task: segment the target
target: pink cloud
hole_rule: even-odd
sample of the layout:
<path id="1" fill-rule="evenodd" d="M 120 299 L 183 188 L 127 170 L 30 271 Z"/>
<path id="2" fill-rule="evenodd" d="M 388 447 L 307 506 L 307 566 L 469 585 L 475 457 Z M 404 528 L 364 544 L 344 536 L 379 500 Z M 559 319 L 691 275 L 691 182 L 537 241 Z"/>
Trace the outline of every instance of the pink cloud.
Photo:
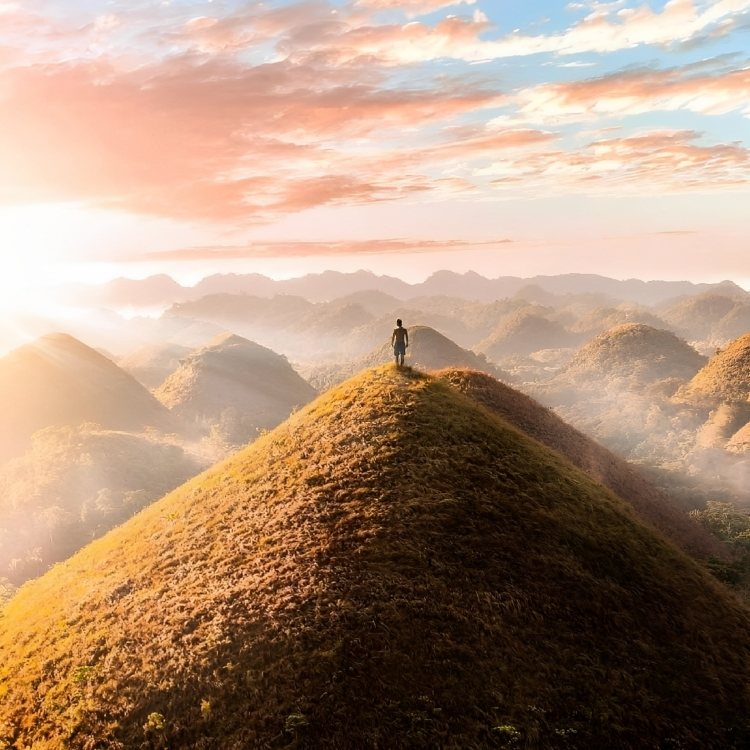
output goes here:
<path id="1" fill-rule="evenodd" d="M 664 111 L 685 110 L 707 115 L 719 115 L 734 111 L 750 116 L 750 69 L 745 68 L 716 74 L 677 69 L 663 71 L 645 70 L 625 72 L 588 80 L 542 85 L 522 91 L 517 96 L 520 117 L 533 121 L 547 121 L 589 119 L 604 116 L 634 115 L 660 110 Z"/>
<path id="2" fill-rule="evenodd" d="M 462 240 L 431 241 L 402 239 L 325 242 L 293 241 L 256 242 L 246 246 L 212 247 L 197 247 L 164 252 L 155 252 L 133 255 L 120 260 L 138 262 L 160 260 L 186 261 L 228 259 L 242 259 L 284 257 L 306 257 L 364 255 L 432 253 L 469 249 L 489 249 L 509 243 L 513 240 L 503 239 L 485 242 L 470 242 Z"/>
<path id="3" fill-rule="evenodd" d="M 556 194 L 573 191 L 594 194 L 602 193 L 629 194 L 657 194 L 696 191 L 747 190 L 750 185 L 750 150 L 735 144 L 703 145 L 697 143 L 700 135 L 690 131 L 659 130 L 634 136 L 596 140 L 579 150 L 568 152 L 557 150 L 536 151 L 514 159 L 504 159 L 477 171 L 476 175 L 491 178 L 491 185 L 498 189 L 521 187 L 534 190 L 538 194 Z"/>

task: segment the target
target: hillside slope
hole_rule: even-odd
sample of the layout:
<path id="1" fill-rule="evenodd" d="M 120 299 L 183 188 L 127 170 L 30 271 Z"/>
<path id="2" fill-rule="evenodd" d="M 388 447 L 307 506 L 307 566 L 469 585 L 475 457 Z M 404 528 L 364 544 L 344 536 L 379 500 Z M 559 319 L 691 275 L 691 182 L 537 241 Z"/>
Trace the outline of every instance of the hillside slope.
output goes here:
<path id="1" fill-rule="evenodd" d="M 487 408 L 501 416 L 524 433 L 563 455 L 566 459 L 611 490 L 631 506 L 641 520 L 659 530 L 666 538 L 692 556 L 705 559 L 713 556 L 722 557 L 727 553 L 716 538 L 690 519 L 684 511 L 620 458 L 561 419 L 557 414 L 528 396 L 482 373 L 454 368 L 440 371 L 436 375 Z"/>
<path id="2" fill-rule="evenodd" d="M 716 354 L 689 382 L 679 389 L 675 395 L 675 400 L 681 402 L 704 408 L 715 408 L 723 403 L 746 404 L 750 395 L 750 332 L 731 342 L 724 350 Z"/>
<path id="3" fill-rule="evenodd" d="M 278 747 L 355 749 L 536 747 L 543 748 L 747 747 L 750 658 L 745 647 L 750 612 L 690 559 L 639 523 L 622 502 L 552 451 L 531 440 L 445 383 L 412 370 L 390 366 L 363 374 L 321 397 L 242 452 L 176 491 L 19 592 L 0 617 L 0 741 L 35 748 L 154 747 L 197 748 Z"/>
<path id="4" fill-rule="evenodd" d="M 46 335 L 9 353 L 0 360 L 0 462 L 23 454 L 29 446 L 32 434 L 47 427 L 76 426 L 85 421 L 96 423 L 106 429 L 136 432 L 148 426 L 167 432 L 179 430 L 179 423 L 141 384 L 107 358 L 69 335 L 60 333 Z"/>
<path id="5" fill-rule="evenodd" d="M 560 323 L 546 319 L 540 314 L 533 312 L 533 308 L 526 308 L 504 321 L 485 339 L 476 345 L 475 349 L 485 354 L 494 361 L 498 361 L 507 356 L 516 355 L 524 356 L 539 350 L 570 347 L 578 343 L 579 337 L 567 331 Z"/>
<path id="6" fill-rule="evenodd" d="M 245 443 L 257 436 L 259 430 L 273 428 L 285 419 L 295 407 L 309 403 L 318 393 L 291 366 L 286 358 L 258 344 L 230 333 L 225 333 L 218 336 L 183 360 L 180 366 L 155 392 L 156 397 L 173 412 L 186 422 L 207 430 L 218 425 L 226 434 L 226 439 L 235 444 Z"/>

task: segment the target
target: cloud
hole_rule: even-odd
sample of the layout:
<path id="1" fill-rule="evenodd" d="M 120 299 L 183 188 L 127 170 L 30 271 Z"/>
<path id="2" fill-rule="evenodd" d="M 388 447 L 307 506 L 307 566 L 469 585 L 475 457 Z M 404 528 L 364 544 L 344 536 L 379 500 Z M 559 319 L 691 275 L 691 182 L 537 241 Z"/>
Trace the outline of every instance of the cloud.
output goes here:
<path id="1" fill-rule="evenodd" d="M 706 115 L 720 115 L 735 111 L 750 117 L 750 67 L 741 69 L 711 73 L 690 69 L 650 70 L 627 71 L 588 80 L 541 85 L 521 91 L 517 97 L 519 119 L 535 122 L 550 122 L 592 119 L 604 116 L 618 116 L 635 115 L 649 112 L 685 110 Z"/>
<path id="2" fill-rule="evenodd" d="M 463 4 L 474 5 L 478 0 L 357 0 L 354 5 L 376 10 L 396 10 L 405 13 L 408 17 L 413 17 L 426 14 L 448 7 L 457 6 Z"/>
<path id="3" fill-rule="evenodd" d="M 389 89 L 361 82 L 357 69 L 313 69 L 281 62 L 248 68 L 214 61 L 200 65 L 171 63 L 120 76 L 104 64 L 54 65 L 11 70 L 0 74 L 0 91 L 5 92 L 3 105 L 13 116 L 0 119 L 0 202 L 79 200 L 103 206 L 176 218 L 253 220 L 321 205 L 394 199 L 429 189 L 424 175 L 389 175 L 388 183 L 380 183 L 357 168 L 371 159 L 371 150 L 358 160 L 354 140 L 444 120 L 489 104 L 497 98 L 494 93 L 471 88 Z"/>
<path id="4" fill-rule="evenodd" d="M 162 260 L 179 261 L 199 261 L 229 259 L 243 259 L 285 257 L 309 257 L 332 256 L 431 253 L 470 249 L 490 249 L 497 246 L 509 244 L 513 240 L 505 239 L 493 240 L 485 242 L 473 242 L 454 239 L 450 240 L 434 241 L 402 239 L 386 239 L 380 240 L 325 242 L 297 241 L 279 241 L 257 242 L 244 246 L 218 246 L 186 248 L 173 251 L 132 254 L 118 260 L 126 262 L 137 262 Z"/>
<path id="5" fill-rule="evenodd" d="M 665 47 L 684 44 L 705 35 L 725 35 L 742 23 L 750 6 L 750 0 L 723 0 L 700 6 L 691 0 L 669 0 L 661 12 L 653 12 L 647 4 L 636 8 L 622 7 L 622 3 L 594 4 L 590 13 L 565 31 L 557 34 L 530 35 L 517 32 L 495 39 L 482 39 L 481 34 L 493 31 L 493 26 L 478 8 L 472 17 L 450 16 L 431 26 L 420 22 L 413 22 L 402 25 L 347 24 L 343 17 L 337 32 L 305 37 L 305 52 L 310 53 L 325 53 L 342 64 L 363 55 L 389 65 L 411 64 L 445 58 L 458 59 L 473 62 L 546 53 L 569 55 L 591 52 L 608 53 L 645 45 Z M 302 48 L 291 38 L 279 47 L 287 54 L 300 54 Z"/>
<path id="6" fill-rule="evenodd" d="M 655 194 L 689 192 L 712 192 L 750 188 L 750 150 L 737 144 L 701 145 L 700 134 L 692 131 L 661 129 L 632 136 L 596 140 L 576 151 L 548 150 L 538 151 L 513 159 L 503 159 L 476 171 L 477 176 L 490 178 L 493 188 L 504 190 L 519 187 L 540 194 L 559 194 L 572 191 L 590 194 Z"/>

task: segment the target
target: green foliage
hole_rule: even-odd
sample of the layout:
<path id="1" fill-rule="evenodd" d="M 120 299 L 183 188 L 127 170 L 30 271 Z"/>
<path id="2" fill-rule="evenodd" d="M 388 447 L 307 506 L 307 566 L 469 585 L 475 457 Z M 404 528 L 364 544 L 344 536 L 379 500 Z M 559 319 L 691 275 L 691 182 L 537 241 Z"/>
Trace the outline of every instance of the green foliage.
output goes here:
<path id="1" fill-rule="evenodd" d="M 96 671 L 96 666 L 86 665 L 75 668 L 71 676 L 73 683 L 79 685 L 87 683 L 92 678 Z"/>
<path id="2" fill-rule="evenodd" d="M 50 428 L 37 433 L 27 454 L 0 468 L 0 570 L 16 585 L 41 574 L 53 563 L 67 558 L 77 550 L 199 472 L 201 466 L 181 448 L 160 438 L 103 430 L 97 425 L 85 423 L 77 428 Z"/>
<path id="3" fill-rule="evenodd" d="M 729 544 L 734 550 L 745 549 L 750 550 L 750 514 L 737 510 L 734 503 L 708 500 L 705 510 L 694 510 L 690 512 L 691 517 L 720 539 Z"/>
<path id="4" fill-rule="evenodd" d="M 153 712 L 148 715 L 147 720 L 143 728 L 147 732 L 153 731 L 158 732 L 163 732 L 166 727 L 164 716 L 161 713 Z"/>

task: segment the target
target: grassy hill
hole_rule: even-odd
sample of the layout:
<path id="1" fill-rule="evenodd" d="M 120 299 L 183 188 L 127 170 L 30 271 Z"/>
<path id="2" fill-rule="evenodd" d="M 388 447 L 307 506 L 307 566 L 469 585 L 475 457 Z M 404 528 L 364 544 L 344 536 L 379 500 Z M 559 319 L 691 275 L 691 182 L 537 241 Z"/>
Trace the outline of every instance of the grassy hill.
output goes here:
<path id="1" fill-rule="evenodd" d="M 529 436 L 558 452 L 574 465 L 604 485 L 630 505 L 641 520 L 657 529 L 671 542 L 692 556 L 704 559 L 714 556 L 722 557 L 726 553 L 716 538 L 692 521 L 676 503 L 656 488 L 625 461 L 567 423 L 551 410 L 528 396 L 483 373 L 452 367 L 435 374 Z"/>
<path id="2" fill-rule="evenodd" d="M 724 403 L 747 403 L 750 392 L 750 334 L 746 334 L 733 341 L 723 350 L 718 353 L 685 385 L 679 389 L 675 395 L 675 400 L 700 407 L 715 408 Z"/>
<path id="3" fill-rule="evenodd" d="M 262 346 L 236 335 L 226 333 L 220 335 L 184 359 L 179 368 L 155 392 L 156 397 L 183 420 L 207 431 L 215 428 L 220 430 L 227 442 L 234 444 L 243 444 L 257 437 L 259 430 L 273 428 L 285 419 L 296 406 L 301 406 L 313 399 L 318 393 L 291 366 L 286 358 Z"/>
<path id="4" fill-rule="evenodd" d="M 154 389 L 161 385 L 167 377 L 177 370 L 180 365 L 180 360 L 184 358 L 191 352 L 190 348 L 172 342 L 159 342 L 142 347 L 118 361 L 118 365 L 138 380 L 141 384 L 150 389 Z"/>
<path id="5" fill-rule="evenodd" d="M 485 358 L 461 347 L 451 340 L 431 327 L 416 325 L 408 329 L 410 345 L 407 351 L 406 364 L 425 370 L 437 370 L 447 367 L 466 367 L 500 376 L 504 374 Z M 383 342 L 366 355 L 350 361 L 311 368 L 305 373 L 311 383 L 321 390 L 335 385 L 365 369 L 385 364 L 394 361 L 393 350 L 389 340 Z"/>
<path id="6" fill-rule="evenodd" d="M 185 485 L 19 592 L 0 617 L 0 740 L 16 747 L 52 748 L 137 747 L 455 748 L 585 748 L 748 747 L 750 612 L 696 563 L 637 521 L 624 503 L 559 456 L 436 378 L 391 366 L 362 374 L 321 397 L 242 452 Z"/>
<path id="7" fill-rule="evenodd" d="M 580 388 L 588 384 L 601 388 L 609 381 L 618 380 L 633 386 L 637 386 L 670 378 L 689 379 L 706 363 L 706 359 L 673 333 L 653 328 L 644 324 L 631 323 L 617 326 L 596 337 L 580 350 L 558 376 L 554 377 L 553 383 L 567 383 Z"/>
<path id="8" fill-rule="evenodd" d="M 620 325 L 632 323 L 641 323 L 660 330 L 670 330 L 671 326 L 663 320 L 647 311 L 638 309 L 624 309 L 608 307 L 597 307 L 587 313 L 571 326 L 571 331 L 592 335 L 598 335 Z"/>
<path id="9" fill-rule="evenodd" d="M 494 361 L 499 361 L 508 356 L 517 355 L 523 356 L 540 350 L 570 347 L 577 343 L 577 337 L 567 331 L 560 323 L 552 321 L 529 309 L 523 309 L 503 322 L 485 339 L 474 347 Z"/>
<path id="10" fill-rule="evenodd" d="M 44 336 L 11 352 L 0 360 L 0 462 L 22 454 L 29 448 L 31 436 L 38 430 L 53 426 L 76 426 L 85 421 L 97 423 L 106 429 L 137 432 L 149 426 L 165 432 L 178 431 L 180 423 L 135 379 L 104 356 L 69 335 L 56 333 Z"/>
<path id="11" fill-rule="evenodd" d="M 97 425 L 85 424 L 77 428 L 48 428 L 33 435 L 31 448 L 24 456 L 13 459 L 0 469 L 0 577 L 5 576 L 16 585 L 41 574 L 52 564 L 68 557 L 91 541 L 198 473 L 206 464 L 201 465 L 178 446 L 164 442 L 153 435 L 149 437 L 101 429 Z"/>

